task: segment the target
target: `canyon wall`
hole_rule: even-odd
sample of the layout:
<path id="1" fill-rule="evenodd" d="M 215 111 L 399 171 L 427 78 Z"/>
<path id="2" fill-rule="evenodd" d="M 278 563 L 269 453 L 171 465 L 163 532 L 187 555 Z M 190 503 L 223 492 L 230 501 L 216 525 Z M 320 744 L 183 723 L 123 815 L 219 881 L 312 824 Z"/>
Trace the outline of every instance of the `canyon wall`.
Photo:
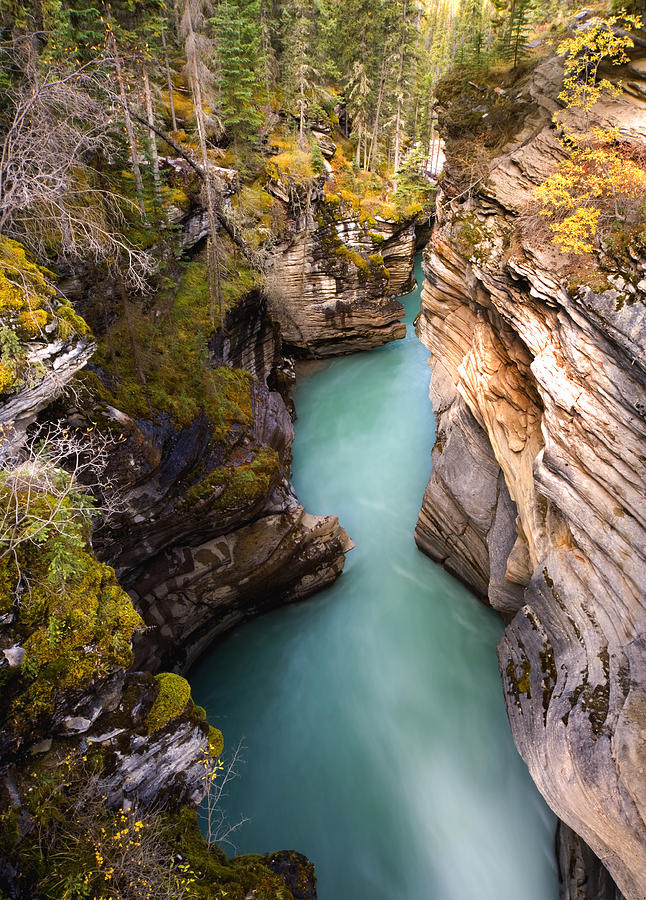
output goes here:
<path id="1" fill-rule="evenodd" d="M 323 191 L 322 183 L 302 197 L 303 186 L 298 194 L 279 183 L 268 186 L 284 204 L 289 236 L 277 247 L 269 282 L 270 310 L 279 323 L 287 351 L 296 356 L 318 358 L 364 350 L 404 337 L 403 307 L 396 298 L 410 288 L 416 241 L 415 219 L 400 220 L 364 215 L 342 194 L 330 194 Z"/>
<path id="2" fill-rule="evenodd" d="M 436 225 L 423 263 L 426 277 L 417 332 L 431 351 L 432 401 L 439 421 L 432 470 L 416 532 L 417 544 L 502 613 L 507 625 L 498 649 L 506 705 L 515 742 L 544 798 L 563 821 L 591 847 L 628 900 L 646 897 L 646 664 L 644 655 L 646 559 L 644 488 L 646 385 L 646 246 L 638 233 L 622 256 L 604 247 L 601 271 L 560 254 L 532 204 L 532 193 L 564 156 L 551 120 L 562 78 L 561 61 L 551 56 L 539 64 L 517 93 L 528 111 L 513 138 L 497 155 L 476 191 L 438 198 Z M 638 145 L 646 138 L 644 63 L 636 59 L 617 74 L 626 77 L 626 90 L 594 107 L 596 121 L 618 127 L 622 140 Z M 577 877 L 591 853 L 561 844 L 565 897 L 618 897 L 610 879 Z"/>
<path id="3" fill-rule="evenodd" d="M 149 628 L 135 640 L 136 664 L 147 669 L 170 668 L 184 672 L 213 639 L 246 618 L 285 603 L 302 599 L 332 583 L 344 568 L 345 554 L 353 545 L 336 517 L 310 516 L 300 504 L 290 484 L 293 425 L 281 394 L 266 387 L 283 363 L 278 329 L 269 316 L 263 293 L 254 290 L 233 307 L 208 347 L 227 405 L 222 422 L 203 411 L 189 425 L 179 428 L 162 416 L 156 422 L 132 418 L 109 406 L 104 407 L 104 425 L 117 429 L 122 439 L 111 458 L 108 476 L 123 499 L 122 507 L 94 537 L 99 554 L 114 566 L 121 584 L 128 590 Z"/>

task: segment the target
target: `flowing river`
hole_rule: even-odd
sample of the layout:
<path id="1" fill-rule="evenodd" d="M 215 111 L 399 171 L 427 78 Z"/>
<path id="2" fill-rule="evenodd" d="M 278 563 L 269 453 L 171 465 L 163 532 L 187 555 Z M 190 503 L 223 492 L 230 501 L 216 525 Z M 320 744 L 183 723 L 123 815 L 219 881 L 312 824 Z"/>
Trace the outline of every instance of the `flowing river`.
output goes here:
<path id="1" fill-rule="evenodd" d="M 308 601 L 276 611 L 239 628 L 203 658 L 190 675 L 195 701 L 205 706 L 211 722 L 222 729 L 229 749 L 244 737 L 244 762 L 221 804 L 231 824 L 244 815 L 252 819 L 231 837 L 238 853 L 297 848 L 316 864 L 320 900 L 556 900 L 558 892 L 553 849 L 555 822 L 515 750 L 506 718 L 495 648 L 503 627 L 500 618 L 417 550 L 412 536 L 429 471 L 434 422 L 428 395 L 427 351 L 417 339 L 411 323 L 419 307 L 419 289 L 404 297 L 408 336 L 382 348 L 333 361 L 300 382 L 295 395 L 297 414 L 293 480 L 300 500 L 312 514 L 337 514 L 356 544 L 336 585 Z M 422 278 L 419 259 L 415 270 L 420 286 Z"/>

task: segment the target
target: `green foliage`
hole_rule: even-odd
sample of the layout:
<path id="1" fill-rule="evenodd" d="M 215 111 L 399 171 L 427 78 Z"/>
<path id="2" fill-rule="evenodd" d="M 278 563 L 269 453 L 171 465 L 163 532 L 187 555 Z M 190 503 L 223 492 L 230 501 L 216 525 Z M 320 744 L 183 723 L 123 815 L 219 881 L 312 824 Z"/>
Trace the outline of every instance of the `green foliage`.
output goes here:
<path id="1" fill-rule="evenodd" d="M 429 182 L 425 172 L 427 156 L 418 145 L 407 157 L 399 170 L 397 178 L 397 189 L 393 198 L 402 217 L 409 218 L 422 213 L 429 215 L 433 207 L 437 187 Z"/>
<path id="2" fill-rule="evenodd" d="M 497 15 L 494 19 L 494 25 L 499 32 L 498 47 L 498 53 L 502 59 L 511 61 L 515 68 L 523 57 L 527 55 L 527 40 L 531 13 L 535 8 L 534 0 L 492 0 Z"/>
<path id="3" fill-rule="evenodd" d="M 52 713 L 56 699 L 67 691 L 87 689 L 90 683 L 131 662 L 130 640 L 141 622 L 128 596 L 117 584 L 113 570 L 96 560 L 88 543 L 92 506 L 91 499 L 73 489 L 68 475 L 61 470 L 47 472 L 49 489 L 38 488 L 45 476 L 35 471 L 33 465 L 22 474 L 15 469 L 0 472 L 0 508 L 4 524 L 0 539 L 0 578 L 3 612 L 14 614 L 10 637 L 25 649 L 22 666 L 5 673 L 5 684 L 0 703 L 5 719 L 16 732 L 28 731 L 42 718 Z"/>
<path id="4" fill-rule="evenodd" d="M 325 171 L 323 154 L 318 144 L 314 140 L 311 147 L 311 164 L 313 172 L 318 175 L 322 174 Z"/>
<path id="5" fill-rule="evenodd" d="M 158 688 L 157 695 L 146 719 L 146 727 L 149 733 L 153 733 L 161 729 L 174 719 L 179 717 L 185 710 L 191 698 L 190 684 L 182 677 L 173 673 L 161 673 L 155 677 Z"/>
<path id="6" fill-rule="evenodd" d="M 102 761 L 100 752 L 72 753 L 55 746 L 48 755 L 33 762 L 19 780 L 24 817 L 33 827 L 25 834 L 19 828 L 18 809 L 7 810 L 0 818 L 3 854 L 19 872 L 22 890 L 46 900 L 157 900 L 162 897 L 172 900 L 244 900 L 251 895 L 261 900 L 295 900 L 283 879 L 269 869 L 270 856 L 250 855 L 229 859 L 216 845 L 207 843 L 200 830 L 195 810 L 154 812 L 135 805 L 129 811 L 109 809 L 101 792 Z M 293 868 L 302 887 L 315 884 L 313 866 L 295 856 Z"/>
<path id="7" fill-rule="evenodd" d="M 39 763 L 32 762 L 30 776 L 23 777 L 23 806 L 33 826 L 12 849 L 11 857 L 20 874 L 21 887 L 44 900 L 102 900 L 155 900 L 160 897 L 176 900 L 193 896 L 192 890 L 196 877 L 189 864 L 180 859 L 166 838 L 166 823 L 159 815 L 135 806 L 127 811 L 107 808 L 101 789 L 102 760 L 100 752 L 91 750 L 84 754 L 70 752 L 63 756 L 62 748 L 56 748 Z"/>
<path id="8" fill-rule="evenodd" d="M 170 278 L 158 297 L 161 315 L 136 307 L 131 308 L 101 342 L 95 360 L 105 372 L 110 374 L 114 390 L 113 404 L 132 416 L 154 419 L 163 413 L 170 415 L 175 423 L 188 426 L 203 409 L 221 437 L 233 423 L 248 424 L 251 418 L 250 377 L 245 373 L 224 367 L 213 369 L 209 359 L 208 343 L 215 330 L 211 323 L 207 272 L 204 258 L 198 258 L 180 265 L 178 277 Z M 257 286 L 257 275 L 237 253 L 221 261 L 221 287 L 224 314 Z"/>
<path id="9" fill-rule="evenodd" d="M 263 119 L 259 104 L 262 91 L 261 77 L 265 63 L 263 51 L 259 0 L 216 0 L 212 22 L 217 38 L 217 46 L 220 116 L 225 129 L 234 139 L 255 140 Z"/>

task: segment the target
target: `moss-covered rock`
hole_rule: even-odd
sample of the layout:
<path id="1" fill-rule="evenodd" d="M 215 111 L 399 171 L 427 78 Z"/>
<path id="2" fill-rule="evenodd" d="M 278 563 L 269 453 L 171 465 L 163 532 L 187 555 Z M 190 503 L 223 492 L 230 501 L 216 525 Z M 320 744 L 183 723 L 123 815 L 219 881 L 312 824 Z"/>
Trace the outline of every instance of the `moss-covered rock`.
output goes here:
<path id="1" fill-rule="evenodd" d="M 234 424 L 247 425 L 251 417 L 250 378 L 248 374 L 225 367 L 212 368 L 208 347 L 209 342 L 220 326 L 222 317 L 257 285 L 257 275 L 245 262 L 234 254 L 222 264 L 221 294 L 222 308 L 211 309 L 206 262 L 201 256 L 182 264 L 175 280 L 159 293 L 156 307 L 150 310 L 134 305 L 100 342 L 95 361 L 112 405 L 133 417 L 156 420 L 166 414 L 179 426 L 189 426 L 202 410 L 222 435 Z"/>
<path id="2" fill-rule="evenodd" d="M 128 667 L 132 661 L 131 639 L 141 620 L 129 597 L 120 587 L 111 568 L 97 560 L 89 544 L 90 507 L 84 497 L 70 488 L 68 475 L 52 468 L 49 478 L 50 490 L 40 488 L 33 473 L 23 476 L 5 470 L 0 478 L 0 507 L 10 515 L 11 527 L 6 526 L 0 537 L 0 579 L 3 612 L 12 621 L 2 634 L 3 647 L 20 646 L 25 650 L 20 665 L 2 671 L 4 681 L 0 707 L 15 744 L 34 737 L 36 727 L 64 708 L 66 696 L 74 696 L 118 669 Z"/>
<path id="3" fill-rule="evenodd" d="M 34 263 L 20 243 L 0 235 L 0 394 L 8 394 L 30 386 L 44 375 L 43 366 L 30 359 L 30 343 L 45 344 L 57 339 L 64 341 L 90 337 L 90 330 L 84 320 L 76 314 L 68 302 L 57 295 L 53 283 L 55 275 L 47 269 Z"/>
<path id="4" fill-rule="evenodd" d="M 158 693 L 146 719 L 146 727 L 149 733 L 153 733 L 164 727 L 172 720 L 182 715 L 191 699 L 190 684 L 182 677 L 173 673 L 160 673 L 156 678 Z"/>
<path id="5" fill-rule="evenodd" d="M 280 472 L 280 460 L 276 451 L 267 447 L 261 447 L 250 461 L 232 465 L 223 465 L 218 467 L 187 490 L 182 505 L 195 506 L 213 505 L 220 509 L 237 509 L 255 504 L 266 496 L 272 483 Z"/>

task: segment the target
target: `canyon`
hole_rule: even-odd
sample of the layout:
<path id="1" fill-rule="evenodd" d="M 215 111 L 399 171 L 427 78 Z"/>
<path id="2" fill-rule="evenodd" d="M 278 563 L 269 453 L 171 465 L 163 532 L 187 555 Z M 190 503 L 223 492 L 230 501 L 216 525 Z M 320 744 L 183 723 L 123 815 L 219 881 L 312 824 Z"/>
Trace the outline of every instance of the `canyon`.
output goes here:
<path id="1" fill-rule="evenodd" d="M 552 120 L 563 75 L 562 61 L 550 54 L 529 69 L 513 90 L 518 115 L 512 133 L 468 191 L 450 189 L 457 162 L 448 151 L 446 185 L 437 195 L 431 233 L 429 215 L 369 214 L 348 196 L 330 191 L 324 175 L 297 180 L 276 174 L 266 183 L 281 230 L 265 285 L 248 288 L 227 310 L 205 351 L 219 401 L 179 420 L 164 410 L 117 407 L 110 375 L 87 326 L 60 296 L 44 334 L 23 335 L 20 380 L 6 390 L 0 412 L 4 455 L 8 458 L 55 403 L 65 427 L 100 428 L 116 440 L 106 474 L 120 501 L 92 539 L 96 602 L 118 602 L 127 622 L 120 646 L 88 678 L 63 683 L 48 709 L 27 724 L 12 716 L 0 734 L 4 810 L 20 838 L 30 833 L 31 819 L 21 802 L 26 786 L 25 753 L 43 771 L 62 760 L 69 742 L 100 751 L 103 768 L 100 784 L 113 807 L 135 799 L 152 808 L 161 800 L 196 807 L 204 796 L 203 758 L 219 756 L 222 741 L 181 677 L 221 635 L 256 615 L 307 598 L 337 581 L 353 542 L 336 515 L 313 515 L 302 506 L 291 484 L 294 359 L 321 360 L 371 349 L 405 337 L 399 296 L 411 287 L 415 251 L 426 245 L 418 335 L 431 354 L 430 397 L 437 424 L 431 471 L 415 530 L 417 546 L 501 615 L 506 627 L 497 654 L 513 739 L 543 797 L 557 816 L 562 900 L 642 900 L 646 895 L 646 667 L 644 660 L 646 553 L 643 488 L 645 451 L 646 241 L 643 234 L 624 246 L 603 246 L 603 273 L 568 266 L 534 207 L 533 193 L 564 157 Z M 646 140 L 646 68 L 641 43 L 620 71 L 623 92 L 596 105 L 594 119 L 636 145 Z M 29 696 L 17 672 L 30 637 L 17 609 L 2 609 L 2 675 L 7 703 Z M 305 857 L 272 854 L 257 863 L 278 891 L 287 883 L 292 897 L 315 897 L 313 875 Z M 205 209 L 194 200 L 176 215 L 181 251 L 194 264 L 208 239 Z M 67 291 L 98 334 L 105 312 L 79 273 L 68 273 Z M 89 391 L 59 397 L 81 369 L 89 369 Z M 225 168 L 220 199 L 226 209 L 237 189 L 231 170 Z M 323 155 L 332 159 L 335 145 L 322 133 L 318 138 Z M 254 887 L 246 861 L 237 863 L 246 890 Z M 17 874 L 9 864 L 0 873 L 17 891 Z M 580 125 L 582 114 L 569 109 L 565 120 Z M 493 109 L 502 95 L 494 93 L 481 99 Z M 100 634 L 85 646 L 102 647 Z M 171 713 L 158 717 L 162 700 Z"/>

